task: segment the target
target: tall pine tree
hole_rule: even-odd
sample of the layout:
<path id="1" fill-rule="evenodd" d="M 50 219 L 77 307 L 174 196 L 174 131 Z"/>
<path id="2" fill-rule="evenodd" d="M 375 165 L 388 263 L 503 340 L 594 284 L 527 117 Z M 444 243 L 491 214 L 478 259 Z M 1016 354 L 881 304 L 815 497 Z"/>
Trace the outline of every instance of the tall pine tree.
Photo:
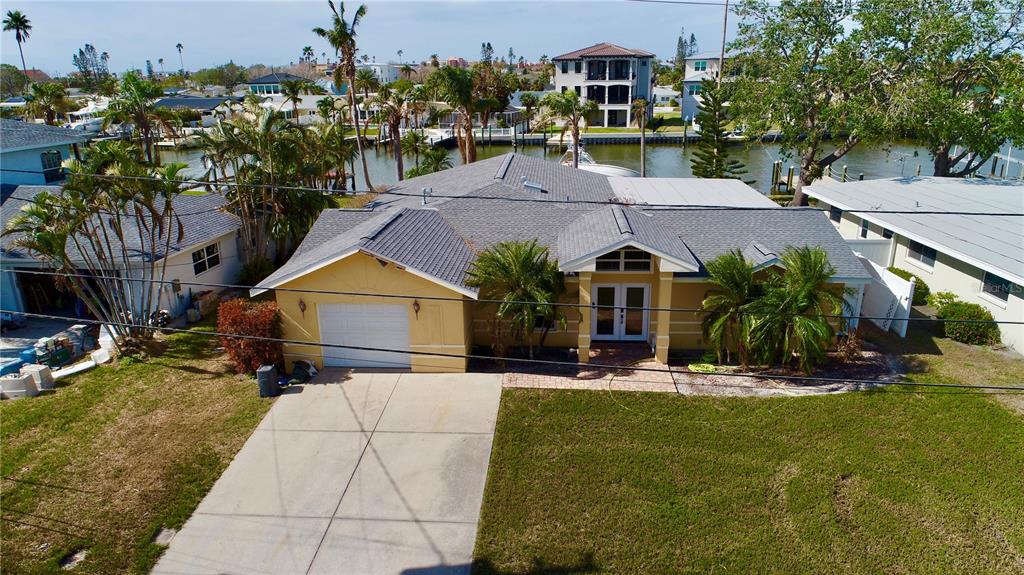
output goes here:
<path id="1" fill-rule="evenodd" d="M 697 145 L 691 164 L 692 173 L 695 177 L 706 178 L 725 178 L 742 179 L 747 170 L 742 162 L 728 157 L 726 126 L 728 122 L 728 115 L 724 103 L 723 89 L 713 80 L 703 80 L 701 87 L 701 103 L 695 119 L 700 128 L 701 138 Z M 751 185 L 755 180 L 744 181 Z"/>

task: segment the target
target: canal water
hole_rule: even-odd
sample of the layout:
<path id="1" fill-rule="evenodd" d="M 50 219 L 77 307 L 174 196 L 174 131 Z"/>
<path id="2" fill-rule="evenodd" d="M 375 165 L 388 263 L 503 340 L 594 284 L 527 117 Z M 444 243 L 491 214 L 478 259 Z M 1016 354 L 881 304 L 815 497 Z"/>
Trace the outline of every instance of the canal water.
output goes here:
<path id="1" fill-rule="evenodd" d="M 832 167 L 837 178 L 845 164 L 849 179 L 856 179 L 862 174 L 867 179 L 915 175 L 920 165 L 922 175 L 931 175 L 931 158 L 926 150 L 910 142 L 895 142 L 876 146 L 858 145 Z M 763 143 L 733 144 L 729 149 L 730 156 L 744 163 L 748 171 L 746 178 L 755 180 L 753 187 L 765 193 L 769 191 L 773 162 L 783 160 L 783 178 L 789 166 L 796 164 L 796 158 L 787 157 L 777 144 Z M 652 177 L 692 177 L 691 166 L 695 145 L 667 144 L 647 144 L 646 149 L 647 176 Z M 640 165 L 639 145 L 621 144 L 590 145 L 587 150 L 598 163 L 613 164 L 639 171 Z M 394 163 L 387 151 L 382 147 L 368 149 L 369 169 L 374 185 L 394 183 L 397 179 Z M 563 155 L 560 151 L 540 146 L 521 146 L 515 151 L 511 145 L 484 145 L 479 148 L 478 159 L 484 159 L 514 151 L 527 155 L 556 161 Z M 182 162 L 189 165 L 187 172 L 190 177 L 196 177 L 204 172 L 201 160 L 202 152 L 198 150 L 165 150 L 161 152 L 162 162 Z M 453 149 L 449 151 L 454 166 L 461 164 L 457 150 Z M 406 158 L 406 169 L 414 165 L 413 158 Z M 361 175 L 356 180 L 362 185 Z"/>

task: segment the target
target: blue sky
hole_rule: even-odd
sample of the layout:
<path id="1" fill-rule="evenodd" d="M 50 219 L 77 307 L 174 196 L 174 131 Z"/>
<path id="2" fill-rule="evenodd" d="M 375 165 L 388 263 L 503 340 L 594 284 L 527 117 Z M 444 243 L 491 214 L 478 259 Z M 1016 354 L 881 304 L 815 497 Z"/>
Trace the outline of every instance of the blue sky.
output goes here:
<path id="1" fill-rule="evenodd" d="M 110 70 L 117 72 L 130 68 L 144 69 L 146 60 L 165 59 L 165 69 L 178 69 L 177 42 L 184 44 L 184 65 L 191 70 L 222 63 L 282 65 L 298 59 L 303 47 L 310 44 L 318 54 L 330 49 L 310 31 L 313 26 L 329 25 L 329 9 L 325 0 L 316 2 L 214 2 L 182 1 L 176 2 L 4 1 L 2 11 L 22 10 L 34 25 L 24 51 L 28 66 L 63 75 L 73 70 L 71 55 L 87 42 L 110 54 Z M 427 2 L 367 1 L 368 14 L 359 32 L 361 50 L 380 61 L 397 59 L 397 49 L 404 50 L 403 60 L 420 62 L 433 54 L 478 59 L 481 42 L 490 41 L 498 55 L 506 55 L 508 48 L 532 61 L 544 54 L 552 56 L 603 41 L 649 50 L 661 57 L 673 57 L 680 25 L 696 34 L 701 50 L 715 50 L 720 43 L 722 7 L 651 4 L 620 1 L 582 2 L 497 2 L 491 1 Z M 14 34 L 6 31 L 2 38 L 0 60 L 20 67 Z"/>

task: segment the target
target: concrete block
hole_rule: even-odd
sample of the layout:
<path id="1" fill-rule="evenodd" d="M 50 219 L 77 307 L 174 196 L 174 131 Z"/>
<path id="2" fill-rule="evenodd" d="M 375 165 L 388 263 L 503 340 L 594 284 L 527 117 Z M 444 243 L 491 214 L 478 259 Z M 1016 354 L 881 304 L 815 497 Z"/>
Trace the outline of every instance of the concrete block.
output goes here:
<path id="1" fill-rule="evenodd" d="M 97 364 L 103 364 L 109 362 L 111 358 L 110 350 L 105 348 L 101 348 L 94 351 L 92 351 L 90 355 L 93 361 Z"/>
<path id="2" fill-rule="evenodd" d="M 11 399 L 22 397 L 34 397 L 38 395 L 39 391 L 31 375 L 27 374 L 18 374 L 0 378 L 0 385 L 3 397 Z"/>
<path id="3" fill-rule="evenodd" d="M 30 375 L 38 389 L 43 390 L 52 390 L 55 386 L 55 382 L 51 371 L 48 366 L 37 364 L 30 364 L 21 367 L 21 373 Z"/>

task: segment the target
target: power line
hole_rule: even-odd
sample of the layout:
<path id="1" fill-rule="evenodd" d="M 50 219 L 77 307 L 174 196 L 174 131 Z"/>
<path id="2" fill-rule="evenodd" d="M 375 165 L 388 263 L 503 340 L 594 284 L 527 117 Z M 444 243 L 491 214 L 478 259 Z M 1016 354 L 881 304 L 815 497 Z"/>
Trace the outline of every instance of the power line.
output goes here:
<path id="1" fill-rule="evenodd" d="M 461 354 L 346 345 L 321 342 L 226 333 L 214 331 L 196 330 L 177 328 L 158 328 L 140 324 L 82 319 L 76 321 L 97 325 L 109 325 L 146 330 L 179 333 L 187 333 L 201 336 L 269 342 L 292 345 L 315 346 L 326 348 L 387 353 L 394 353 L 433 357 L 526 363 L 542 365 L 566 366 L 587 369 L 627 370 L 657 373 L 680 374 L 699 377 L 719 376 L 752 379 L 771 379 L 789 381 L 820 382 L 842 384 L 858 384 L 874 386 L 898 385 L 941 388 L 974 389 L 982 389 L 1002 391 L 1024 392 L 1024 386 L 1009 386 L 954 384 L 915 382 L 890 382 L 869 379 L 765 374 L 717 373 L 711 374 L 686 370 L 673 370 L 665 368 L 600 364 L 524 358 L 499 357 L 476 354 Z M 0 309 L 0 313 L 20 313 L 27 316 L 48 319 L 68 320 L 68 318 L 54 315 L 11 311 Z"/>
<path id="2" fill-rule="evenodd" d="M 229 289 L 249 290 L 256 289 L 256 286 L 207 282 L 194 282 L 148 278 L 121 277 L 21 269 L 8 269 L 3 271 L 13 273 L 87 279 L 132 282 L 139 282 L 164 285 L 171 284 Z M 709 309 L 695 308 L 645 306 L 624 306 L 593 304 L 584 304 L 577 302 L 544 302 L 529 300 L 512 300 L 480 298 L 471 301 L 479 303 L 530 305 L 584 309 L 624 309 L 642 311 L 659 311 L 693 313 L 712 313 Z M 464 298 L 452 296 L 426 296 L 407 294 L 383 293 L 315 289 L 308 288 L 267 287 L 263 290 L 325 295 L 337 295 L 363 297 L 375 297 L 387 299 L 405 299 L 435 301 L 466 302 Z M 858 316 L 838 314 L 815 314 L 799 316 L 810 318 L 883 320 L 900 321 L 940 321 L 945 323 L 990 324 L 1024 325 L 1024 321 L 1000 320 L 961 320 L 924 317 L 898 319 L 885 316 Z M 175 265 L 193 265 L 191 264 L 171 264 Z"/>
<path id="3" fill-rule="evenodd" d="M 717 210 L 728 211 L 793 211 L 794 208 L 778 206 L 765 207 L 761 206 L 728 206 L 713 204 L 627 204 L 610 200 L 562 199 L 552 198 L 496 196 L 473 194 L 432 194 L 427 199 L 469 199 L 526 203 L 564 204 L 573 205 L 633 205 L 646 208 L 657 209 Z M 201 180 L 170 180 L 149 176 L 129 176 L 109 174 L 80 174 L 70 173 L 69 176 L 117 180 L 153 181 L 211 188 L 216 186 L 325 193 L 336 196 L 339 191 L 323 188 L 269 184 L 241 184 L 234 182 L 213 182 Z M 864 214 L 947 215 L 1005 217 L 1024 217 L 1024 213 L 947 211 L 941 210 L 906 210 L 852 209 L 845 212 Z M 390 189 L 379 193 L 379 196 L 390 196 L 422 198 L 424 194 Z M 221 207 L 193 212 L 174 212 L 178 217 L 197 215 L 219 211 Z M 32 199 L 16 197 L 23 201 L 38 203 Z"/>

